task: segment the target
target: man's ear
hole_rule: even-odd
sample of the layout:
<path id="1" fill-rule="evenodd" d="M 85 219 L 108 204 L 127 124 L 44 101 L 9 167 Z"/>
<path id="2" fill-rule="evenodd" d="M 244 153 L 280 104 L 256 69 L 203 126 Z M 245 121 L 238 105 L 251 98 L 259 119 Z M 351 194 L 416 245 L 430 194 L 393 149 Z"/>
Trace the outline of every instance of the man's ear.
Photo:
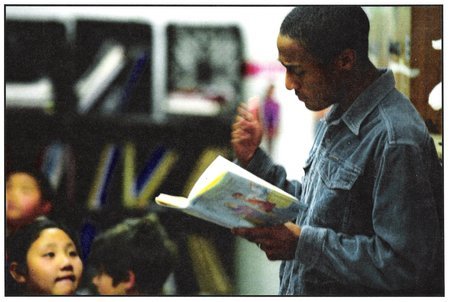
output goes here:
<path id="1" fill-rule="evenodd" d="M 16 262 L 12 262 L 9 266 L 9 272 L 16 282 L 22 284 L 26 282 L 26 274 L 23 268 Z"/>
<path id="2" fill-rule="evenodd" d="M 335 63 L 337 68 L 341 70 L 347 70 L 347 71 L 352 69 L 356 63 L 356 54 L 355 50 L 349 48 L 345 48 L 337 57 Z"/>

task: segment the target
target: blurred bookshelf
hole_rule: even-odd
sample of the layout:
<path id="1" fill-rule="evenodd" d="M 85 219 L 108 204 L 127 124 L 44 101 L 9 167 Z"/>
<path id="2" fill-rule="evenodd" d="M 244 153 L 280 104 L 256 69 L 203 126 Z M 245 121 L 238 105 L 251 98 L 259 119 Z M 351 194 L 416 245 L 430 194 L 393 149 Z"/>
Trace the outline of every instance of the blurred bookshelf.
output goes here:
<path id="1" fill-rule="evenodd" d="M 128 217 L 142 216 L 151 211 L 157 212 L 168 231 L 182 249 L 193 234 L 211 243 L 217 250 L 211 259 L 217 259 L 214 270 L 228 275 L 215 277 L 221 280 L 232 280 L 233 271 L 232 262 L 234 239 L 229 230 L 156 206 L 152 200 L 160 192 L 179 195 L 185 191 L 188 181 L 200 168 L 199 162 L 211 160 L 211 154 L 221 154 L 231 158 L 229 142 L 233 111 L 238 104 L 231 100 L 212 115 L 192 112 L 164 112 L 161 118 L 155 118 L 153 102 L 167 102 L 168 87 L 175 84 L 168 75 L 166 87 L 160 87 L 167 96 L 164 100 L 154 100 L 153 54 L 155 49 L 152 25 L 148 23 L 87 19 L 76 20 L 74 34 L 68 35 L 67 24 L 55 21 L 5 19 L 5 170 L 19 163 L 28 163 L 42 169 L 54 181 L 58 204 L 56 211 L 68 225 L 80 231 L 82 238 L 91 240 L 95 234 Z M 199 285 L 192 266 L 191 256 L 186 248 L 175 274 L 177 286 L 176 294 L 185 295 L 205 294 L 232 294 L 232 287 L 222 284 L 220 290 Z M 235 57 L 233 96 L 240 97 L 240 86 L 242 53 L 236 50 Z M 232 51 L 242 47 L 238 27 L 230 30 L 237 42 Z M 126 198 L 126 191 L 131 188 L 138 190 Z M 225 25 L 222 31 L 229 35 L 230 27 Z M 202 37 L 202 29 L 196 29 L 196 35 Z M 215 27 L 214 31 L 221 32 L 220 27 Z M 211 35 L 209 27 L 204 33 Z"/>

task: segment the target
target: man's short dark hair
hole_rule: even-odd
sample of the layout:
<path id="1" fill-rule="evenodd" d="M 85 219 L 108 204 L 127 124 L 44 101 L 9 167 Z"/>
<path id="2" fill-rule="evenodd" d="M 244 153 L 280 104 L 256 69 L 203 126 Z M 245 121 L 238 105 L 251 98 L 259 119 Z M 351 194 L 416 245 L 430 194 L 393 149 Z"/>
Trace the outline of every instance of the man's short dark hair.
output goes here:
<path id="1" fill-rule="evenodd" d="M 294 8 L 285 18 L 280 27 L 280 34 L 285 35 L 299 42 L 314 57 L 322 64 L 327 64 L 345 49 L 349 48 L 355 50 L 359 60 L 365 61 L 368 57 L 368 35 L 370 27 L 368 18 L 363 9 L 357 6 L 324 6 L 302 6 Z"/>
<path id="2" fill-rule="evenodd" d="M 142 218 L 129 218 L 102 233 L 94 240 L 88 260 L 89 264 L 96 269 L 98 273 L 106 273 L 112 277 L 114 286 L 129 279 L 128 271 L 133 271 L 135 275 L 135 285 L 140 294 L 153 295 L 159 295 L 167 278 L 174 269 L 176 262 L 177 249 L 175 245 L 170 239 L 155 213 Z"/>

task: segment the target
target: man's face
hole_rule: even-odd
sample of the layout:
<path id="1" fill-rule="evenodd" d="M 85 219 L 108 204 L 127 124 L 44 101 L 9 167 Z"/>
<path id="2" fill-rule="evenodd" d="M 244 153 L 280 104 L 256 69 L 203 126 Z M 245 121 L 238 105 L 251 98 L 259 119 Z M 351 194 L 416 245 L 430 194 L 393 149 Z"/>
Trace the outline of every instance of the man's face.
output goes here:
<path id="1" fill-rule="evenodd" d="M 280 34 L 277 40 L 277 44 L 279 55 L 278 59 L 286 69 L 285 85 L 288 90 L 294 90 L 299 100 L 303 102 L 308 109 L 314 111 L 320 111 L 339 101 L 338 96 L 338 85 L 336 72 L 331 67 L 325 68 L 319 64 L 317 60 L 313 57 L 296 41 L 286 36 Z"/>

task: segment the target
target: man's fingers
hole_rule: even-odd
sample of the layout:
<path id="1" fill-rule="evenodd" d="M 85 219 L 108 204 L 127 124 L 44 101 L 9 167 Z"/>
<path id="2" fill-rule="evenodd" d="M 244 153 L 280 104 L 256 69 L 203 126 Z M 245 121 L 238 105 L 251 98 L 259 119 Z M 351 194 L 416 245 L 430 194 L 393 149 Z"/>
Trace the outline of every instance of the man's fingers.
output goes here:
<path id="1" fill-rule="evenodd" d="M 261 239 L 259 240 L 270 238 L 273 234 L 273 227 L 256 227 L 254 228 L 237 228 L 233 229 L 233 234 L 247 238 L 251 238 L 253 240 Z"/>
<path id="2" fill-rule="evenodd" d="M 231 136 L 232 140 L 232 142 L 239 142 L 243 141 L 248 140 L 251 138 L 251 135 L 247 132 L 241 130 L 237 130 L 233 132 Z"/>
<path id="3" fill-rule="evenodd" d="M 249 121 L 254 121 L 255 119 L 255 117 L 253 113 L 246 108 L 244 107 L 239 107 L 238 110 L 238 116 L 242 117 L 244 120 Z"/>

